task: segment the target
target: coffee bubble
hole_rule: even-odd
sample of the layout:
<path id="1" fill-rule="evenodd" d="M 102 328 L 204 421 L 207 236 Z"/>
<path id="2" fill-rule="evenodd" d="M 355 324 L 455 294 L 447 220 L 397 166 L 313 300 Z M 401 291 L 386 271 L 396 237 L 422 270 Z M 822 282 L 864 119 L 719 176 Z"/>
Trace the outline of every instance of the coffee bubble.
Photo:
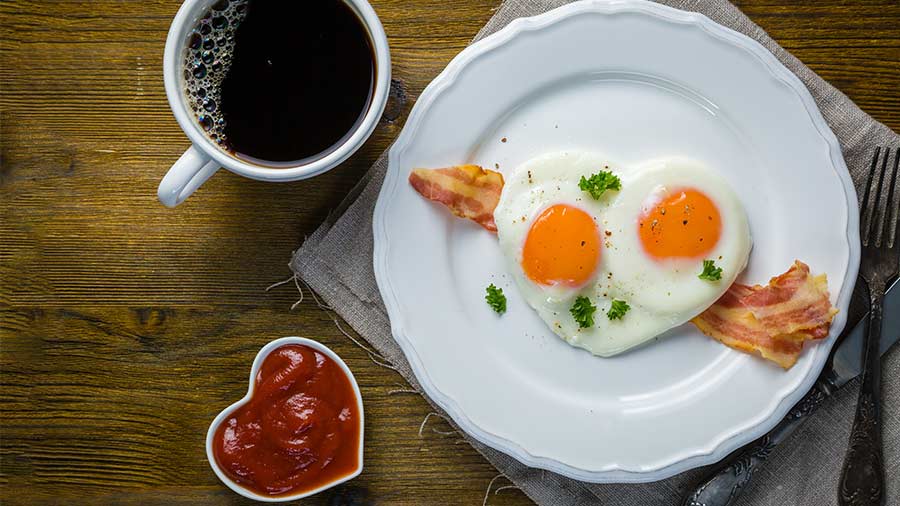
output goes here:
<path id="1" fill-rule="evenodd" d="M 193 67 L 192 72 L 193 77 L 200 79 L 204 78 L 207 74 L 207 69 L 205 65 L 201 62 L 195 62 Z"/>
<path id="2" fill-rule="evenodd" d="M 189 38 L 188 44 L 188 48 L 196 50 L 199 49 L 202 42 L 202 35 L 195 31 L 193 31 Z"/>
<path id="3" fill-rule="evenodd" d="M 199 123 L 205 130 L 209 130 L 212 126 L 213 124 L 212 120 L 208 115 L 202 114 L 197 117 Z"/>
<path id="4" fill-rule="evenodd" d="M 183 62 L 185 95 L 198 123 L 212 140 L 227 147 L 227 140 L 224 134 L 226 122 L 217 105 L 221 99 L 221 84 L 230 67 L 233 56 L 235 36 L 235 31 L 246 16 L 248 0 L 220 0 L 199 20 L 188 36 Z"/>

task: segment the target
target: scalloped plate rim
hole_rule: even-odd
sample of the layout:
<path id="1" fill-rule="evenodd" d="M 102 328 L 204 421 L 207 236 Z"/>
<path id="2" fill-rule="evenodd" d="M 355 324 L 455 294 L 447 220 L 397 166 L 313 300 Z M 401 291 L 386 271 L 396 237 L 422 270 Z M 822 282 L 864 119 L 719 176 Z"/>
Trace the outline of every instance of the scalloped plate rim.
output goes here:
<path id="1" fill-rule="evenodd" d="M 684 11 L 644 0 L 580 0 L 535 16 L 515 19 L 499 31 L 465 48 L 447 66 L 425 89 L 414 106 L 403 129 L 389 151 L 387 172 L 373 214 L 374 251 L 373 265 L 377 283 L 391 323 L 392 335 L 401 348 L 425 393 L 443 409 L 462 430 L 481 443 L 510 455 L 527 466 L 551 471 L 578 480 L 593 483 L 641 483 L 661 480 L 685 471 L 717 462 L 735 450 L 760 437 L 775 426 L 812 386 L 825 364 L 836 337 L 846 324 L 846 313 L 858 270 L 860 253 L 856 193 L 835 135 L 827 125 L 811 94 L 796 75 L 785 67 L 774 55 L 758 42 L 745 35 L 717 23 L 700 13 Z M 832 168 L 842 184 L 847 201 L 846 236 L 849 247 L 848 264 L 836 305 L 840 311 L 833 321 L 829 337 L 813 350 L 815 357 L 810 371 L 798 387 L 784 397 L 762 422 L 748 430 L 735 434 L 707 448 L 687 454 L 677 461 L 648 470 L 638 471 L 617 466 L 601 471 L 584 470 L 552 458 L 534 456 L 517 443 L 481 429 L 469 419 L 454 399 L 442 393 L 433 383 L 400 322 L 397 299 L 386 270 L 389 246 L 386 232 L 385 211 L 390 195 L 399 182 L 399 169 L 394 161 L 406 147 L 434 100 L 453 84 L 468 63 L 512 41 L 519 35 L 547 27 L 571 16 L 598 13 L 636 12 L 656 17 L 667 22 L 692 25 L 711 35 L 748 51 L 763 63 L 772 76 L 782 82 L 797 94 L 817 131 L 827 145 Z"/>

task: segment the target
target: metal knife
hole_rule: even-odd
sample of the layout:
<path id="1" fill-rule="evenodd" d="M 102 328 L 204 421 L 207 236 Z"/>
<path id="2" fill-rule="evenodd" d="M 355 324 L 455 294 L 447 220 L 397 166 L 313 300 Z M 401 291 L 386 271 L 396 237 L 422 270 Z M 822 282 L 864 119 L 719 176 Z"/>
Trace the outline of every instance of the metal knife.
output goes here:
<path id="1" fill-rule="evenodd" d="M 774 429 L 761 438 L 740 449 L 724 460 L 724 465 L 713 474 L 703 479 L 684 500 L 683 506 L 731 506 L 750 481 L 755 470 L 764 463 L 769 454 L 778 444 L 787 439 L 816 410 L 819 405 L 835 391 L 860 374 L 862 351 L 868 318 L 866 314 L 845 336 L 833 353 L 830 362 L 810 391 L 788 414 Z M 900 290 L 896 289 L 900 280 L 896 280 L 889 288 L 884 300 L 883 332 L 880 347 L 881 356 L 900 339 Z"/>

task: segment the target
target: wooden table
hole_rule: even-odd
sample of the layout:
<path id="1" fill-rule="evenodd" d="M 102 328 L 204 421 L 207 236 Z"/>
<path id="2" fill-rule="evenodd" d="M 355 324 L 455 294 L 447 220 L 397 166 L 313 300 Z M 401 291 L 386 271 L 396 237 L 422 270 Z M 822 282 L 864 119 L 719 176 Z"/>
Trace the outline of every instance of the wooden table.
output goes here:
<path id="1" fill-rule="evenodd" d="M 399 131 L 415 97 L 491 16 L 494 0 L 423 1 L 373 0 L 391 43 L 394 77 L 402 95 L 366 146 L 342 166 L 313 180 L 270 185 L 221 172 L 177 210 L 166 209 L 155 200 L 158 180 L 189 144 L 170 113 L 163 89 L 161 63 L 167 28 L 180 3 L 176 0 L 10 1 L 0 2 L 0 369 L 0 500 L 5 504 L 247 504 L 219 483 L 207 464 L 203 447 L 207 425 L 219 410 L 245 393 L 249 365 L 260 346 L 274 338 L 298 334 L 319 339 L 339 352 L 357 374 L 367 408 L 365 472 L 351 483 L 303 503 L 320 505 L 479 504 L 495 471 L 475 451 L 450 436 L 416 434 L 429 406 L 416 395 L 388 393 L 402 387 L 400 377 L 375 365 L 337 330 L 331 318 L 307 298 L 292 311 L 299 294 L 291 284 L 266 292 L 266 287 L 289 276 L 287 264 L 291 253 L 342 198 Z M 774 38 L 881 121 L 900 131 L 900 4 L 895 0 L 796 2 L 792 0 L 746 0 L 739 5 Z M 516 490 L 504 490 L 488 504 L 528 504 L 528 499 Z"/>

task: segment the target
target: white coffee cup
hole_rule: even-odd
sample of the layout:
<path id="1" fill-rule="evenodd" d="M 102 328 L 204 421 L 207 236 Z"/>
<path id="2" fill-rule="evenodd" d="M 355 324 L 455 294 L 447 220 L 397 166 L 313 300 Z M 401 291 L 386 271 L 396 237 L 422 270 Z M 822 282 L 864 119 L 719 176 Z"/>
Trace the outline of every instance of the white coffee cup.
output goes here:
<path id="1" fill-rule="evenodd" d="M 158 198 L 165 206 L 174 207 L 181 203 L 221 167 L 252 179 L 275 182 L 301 180 L 323 173 L 340 164 L 356 151 L 373 132 L 386 104 L 390 86 L 390 57 L 387 39 L 380 21 L 370 4 L 365 0 L 344 0 L 357 14 L 362 21 L 374 46 L 376 75 L 373 96 L 367 112 L 363 119 L 340 146 L 323 157 L 299 165 L 274 168 L 257 165 L 236 157 L 214 142 L 204 133 L 187 101 L 183 72 L 185 46 L 193 28 L 216 0 L 186 0 L 176 14 L 168 34 L 163 61 L 165 87 L 168 100 L 177 121 L 192 142 L 192 146 L 177 160 L 161 181 L 158 190 Z"/>

